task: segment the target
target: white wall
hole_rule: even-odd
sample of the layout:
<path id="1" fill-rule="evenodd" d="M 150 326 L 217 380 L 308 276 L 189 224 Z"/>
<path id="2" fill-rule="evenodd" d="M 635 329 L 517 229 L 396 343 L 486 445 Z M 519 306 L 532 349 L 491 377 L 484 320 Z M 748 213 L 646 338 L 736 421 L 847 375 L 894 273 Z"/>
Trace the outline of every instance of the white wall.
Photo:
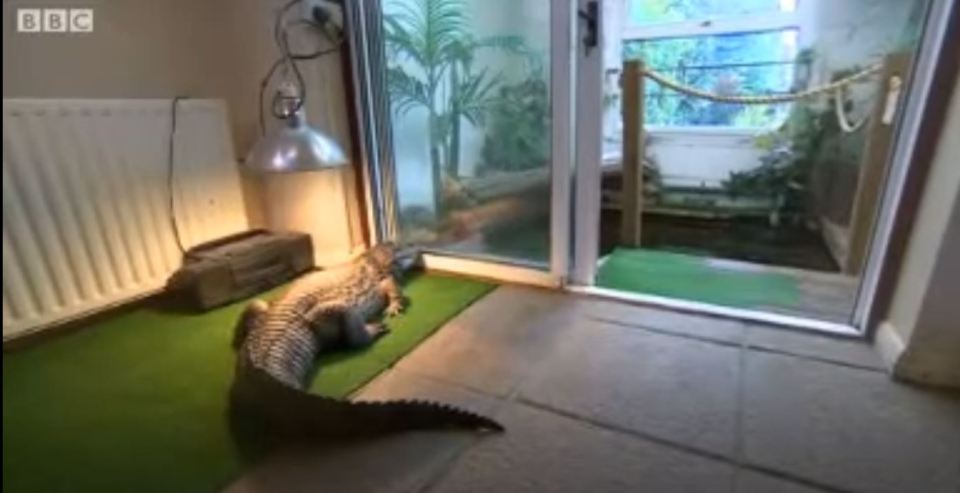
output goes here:
<path id="1" fill-rule="evenodd" d="M 663 184 L 669 187 L 701 187 L 717 189 L 722 188 L 724 181 L 729 179 L 731 172 L 744 171 L 758 167 L 765 152 L 754 145 L 755 137 L 768 131 L 764 129 L 738 129 L 711 127 L 647 127 L 648 138 L 646 152 L 659 167 Z M 603 165 L 619 165 L 622 152 L 622 121 L 615 109 L 604 113 L 605 135 L 603 149 Z"/>
<path id="2" fill-rule="evenodd" d="M 957 301 L 960 297 L 960 199 L 955 199 L 953 210 L 937 256 L 936 267 L 930 279 L 920 312 L 906 350 L 896 366 L 896 373 L 902 377 L 928 383 L 960 388 L 960 310 L 957 306 Z M 958 163 L 955 157 L 954 164 Z"/>
<path id="3" fill-rule="evenodd" d="M 759 132 L 754 130 L 720 129 L 705 127 L 700 128 L 666 129 L 650 129 L 648 155 L 659 165 L 663 183 L 667 186 L 721 188 L 724 181 L 729 179 L 731 173 L 749 170 L 756 167 L 765 153 L 754 145 L 754 139 Z"/>

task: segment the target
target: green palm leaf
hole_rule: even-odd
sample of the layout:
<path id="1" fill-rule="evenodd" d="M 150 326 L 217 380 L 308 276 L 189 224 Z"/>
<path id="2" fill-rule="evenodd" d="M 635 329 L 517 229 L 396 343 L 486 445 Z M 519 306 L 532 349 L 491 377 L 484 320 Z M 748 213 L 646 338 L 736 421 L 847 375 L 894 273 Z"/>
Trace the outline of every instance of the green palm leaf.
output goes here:
<path id="1" fill-rule="evenodd" d="M 389 68 L 387 72 L 388 84 L 388 90 L 392 104 L 393 110 L 397 115 L 401 115 L 405 114 L 415 107 L 426 107 L 430 104 L 428 91 L 425 84 L 420 80 L 397 68 Z"/>
<path id="2" fill-rule="evenodd" d="M 540 66 L 537 56 L 528 50 L 520 36 L 492 36 L 477 38 L 471 34 L 467 6 L 465 0 L 388 0 L 384 22 L 386 48 L 389 64 L 387 75 L 389 96 L 394 114 L 403 116 L 418 107 L 426 110 L 431 153 L 431 163 L 434 169 L 445 169 L 453 175 L 457 175 L 461 120 L 476 126 L 483 124 L 485 117 L 498 104 L 500 88 L 506 79 L 501 72 L 493 73 L 485 68 L 476 73 L 473 66 L 478 50 L 494 50 L 522 57 L 530 68 L 536 69 Z"/>

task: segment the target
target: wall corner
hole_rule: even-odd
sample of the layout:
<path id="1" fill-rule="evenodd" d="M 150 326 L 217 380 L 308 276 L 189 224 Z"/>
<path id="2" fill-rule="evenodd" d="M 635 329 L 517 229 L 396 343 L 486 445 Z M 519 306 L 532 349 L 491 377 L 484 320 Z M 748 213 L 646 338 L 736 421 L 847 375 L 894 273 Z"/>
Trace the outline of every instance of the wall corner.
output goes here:
<path id="1" fill-rule="evenodd" d="M 879 325 L 874 340 L 874 347 L 880 355 L 886 366 L 891 372 L 894 372 L 898 362 L 902 356 L 906 348 L 906 344 L 900 336 L 900 332 L 894 327 L 890 321 L 884 321 Z"/>

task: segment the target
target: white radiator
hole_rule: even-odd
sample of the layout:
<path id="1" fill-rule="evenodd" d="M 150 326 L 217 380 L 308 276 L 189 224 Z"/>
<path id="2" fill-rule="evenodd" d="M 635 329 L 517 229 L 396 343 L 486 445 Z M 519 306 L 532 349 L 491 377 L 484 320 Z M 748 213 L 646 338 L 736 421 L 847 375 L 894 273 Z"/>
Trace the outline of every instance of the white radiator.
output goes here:
<path id="1" fill-rule="evenodd" d="M 171 117 L 171 100 L 3 100 L 3 333 L 4 339 L 158 291 L 181 262 L 170 219 L 167 159 Z M 179 102 L 175 146 L 173 199 L 177 225 L 186 247 L 248 228 L 224 102 L 213 100 L 186 100 Z"/>

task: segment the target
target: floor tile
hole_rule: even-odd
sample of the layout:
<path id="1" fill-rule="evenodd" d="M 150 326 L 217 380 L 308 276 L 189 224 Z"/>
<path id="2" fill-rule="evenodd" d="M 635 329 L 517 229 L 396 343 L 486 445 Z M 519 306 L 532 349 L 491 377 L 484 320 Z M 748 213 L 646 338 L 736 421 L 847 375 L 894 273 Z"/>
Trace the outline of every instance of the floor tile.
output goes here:
<path id="1" fill-rule="evenodd" d="M 789 276 L 793 278 L 796 285 L 798 298 L 790 302 L 779 305 L 759 305 L 753 308 L 760 310 L 796 316 L 809 317 L 821 320 L 839 323 L 845 323 L 849 321 L 853 312 L 858 288 L 858 284 L 855 278 L 833 274 L 819 273 L 805 273 L 791 269 Z"/>
<path id="2" fill-rule="evenodd" d="M 751 324 L 746 327 L 745 337 L 747 346 L 789 353 L 844 364 L 880 370 L 886 369 L 881 357 L 870 343 L 864 340 L 840 338 L 775 327 Z"/>
<path id="3" fill-rule="evenodd" d="M 591 299 L 582 299 L 577 302 L 577 310 L 588 317 L 665 332 L 731 343 L 739 343 L 743 336 L 744 325 L 741 321 L 686 313 L 646 306 L 641 306 Z"/>
<path id="4" fill-rule="evenodd" d="M 645 491 L 662 493 L 683 492 L 723 493 L 732 490 L 733 466 L 640 440 L 547 412 L 515 404 L 505 412 L 504 420 L 510 431 L 506 434 L 485 440 L 464 454 L 431 492 L 548 492 L 555 493 L 570 492 Z"/>
<path id="5" fill-rule="evenodd" d="M 405 493 L 419 490 L 434 477 L 440 474 L 457 455 L 479 439 L 466 433 L 433 431 L 404 433 L 316 448 L 291 450 L 274 455 L 249 470 L 226 489 L 223 493 L 246 493 L 353 492 L 361 493 L 372 492 Z"/>
<path id="6" fill-rule="evenodd" d="M 691 339 L 632 329 L 595 321 L 581 323 L 566 344 L 545 362 L 538 372 L 521 390 L 521 398 L 549 407 L 618 427 L 632 430 L 716 454 L 731 455 L 734 449 L 739 373 L 739 348 Z"/>
<path id="7" fill-rule="evenodd" d="M 445 431 L 400 433 L 367 439 L 333 443 L 311 448 L 292 449 L 274 455 L 251 469 L 227 489 L 226 493 L 316 492 L 321 491 L 352 492 L 406 492 L 419 491 L 438 476 L 460 454 L 471 446 L 489 437 L 467 432 Z M 452 404 L 477 412 L 491 414 L 499 403 L 492 398 L 393 370 L 379 377 L 359 393 L 356 400 L 425 399 Z"/>
<path id="8" fill-rule="evenodd" d="M 747 462 L 849 491 L 898 493 L 902 492 L 955 493 L 960 490 L 960 398 L 918 389 L 894 383 L 883 373 L 845 367 L 783 355 L 751 351 L 747 353 L 744 379 L 743 430 L 744 455 Z"/>
<path id="9" fill-rule="evenodd" d="M 738 472 L 736 493 L 823 493 L 823 490 L 796 483 L 785 479 L 754 471 L 746 470 L 742 470 Z"/>
<path id="10" fill-rule="evenodd" d="M 503 286 L 463 312 L 398 364 L 399 368 L 454 382 L 500 396 L 508 395 L 528 373 L 535 364 L 551 352 L 553 347 L 570 327 L 569 297 L 561 294 L 539 289 Z"/>
<path id="11" fill-rule="evenodd" d="M 459 387 L 433 379 L 412 374 L 396 367 L 382 374 L 368 384 L 355 395 L 353 400 L 358 401 L 406 400 L 414 399 L 429 400 L 452 404 L 471 411 L 488 415 L 497 411 L 502 402 L 494 397 Z"/>

